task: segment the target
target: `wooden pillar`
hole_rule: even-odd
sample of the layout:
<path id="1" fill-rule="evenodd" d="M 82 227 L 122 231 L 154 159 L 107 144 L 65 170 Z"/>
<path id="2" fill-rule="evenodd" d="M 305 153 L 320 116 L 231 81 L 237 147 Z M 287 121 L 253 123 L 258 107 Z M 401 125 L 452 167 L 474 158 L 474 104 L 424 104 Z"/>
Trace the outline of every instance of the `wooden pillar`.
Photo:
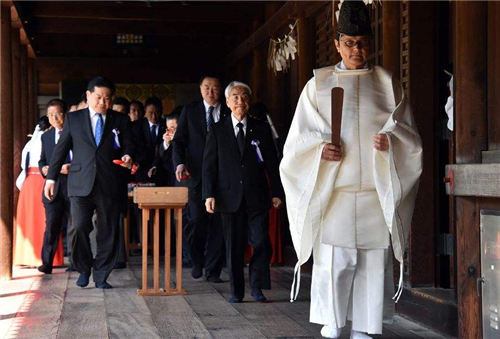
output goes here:
<path id="1" fill-rule="evenodd" d="M 26 45 L 21 44 L 20 51 L 21 80 L 21 107 L 23 118 L 23 124 L 26 128 L 25 135 L 33 133 L 32 119 L 29 114 L 28 106 L 29 102 L 28 89 L 28 78 L 27 49 Z"/>
<path id="2" fill-rule="evenodd" d="M 28 111 L 31 118 L 31 132 L 37 124 L 39 119 L 39 115 L 37 95 L 37 81 L 36 70 L 34 66 L 34 58 L 28 57 L 27 60 L 28 64 L 27 65 L 27 77 L 28 89 L 27 87 L 28 95 Z"/>
<path id="3" fill-rule="evenodd" d="M 12 72 L 11 15 L 9 7 L 2 7 L 1 14 L 0 76 L 1 85 L 0 104 L 0 156 L 1 160 L 0 165 L 0 280 L 6 280 L 12 278 L 13 230 L 13 188 L 12 184 L 13 180 L 13 128 L 12 111 L 13 107 L 12 76 Z"/>
<path id="4" fill-rule="evenodd" d="M 400 16 L 400 1 L 384 1 L 382 8 L 384 21 L 382 22 L 383 35 L 382 47 L 383 51 L 383 67 L 392 71 L 395 76 L 399 79 L 400 73 Z"/>
<path id="5" fill-rule="evenodd" d="M 455 130 L 456 164 L 481 163 L 481 151 L 487 149 L 487 54 L 484 48 L 470 48 L 472 40 L 475 46 L 488 46 L 488 2 L 476 1 L 459 1 L 454 3 L 455 7 L 454 27 L 455 31 L 454 42 L 454 54 L 455 94 L 454 98 L 455 112 Z M 469 197 L 456 197 L 457 271 L 457 287 L 459 330 L 459 339 L 471 339 L 482 338 L 481 299 L 477 296 L 476 287 L 476 280 L 480 275 L 480 247 L 479 218 L 477 198 Z"/>
<path id="6" fill-rule="evenodd" d="M 22 151 L 25 141 L 25 136 L 23 132 L 21 108 L 21 92 L 20 69 L 20 33 L 19 29 L 13 28 L 12 31 L 12 80 L 13 102 L 13 178 L 16 179 L 21 170 L 21 157 Z M 13 189 L 13 211 L 17 211 L 17 204 L 19 193 L 14 181 L 12 182 Z M 14 226 L 15 224 L 15 212 L 14 214 Z"/>
<path id="7" fill-rule="evenodd" d="M 414 212 L 408 252 L 409 270 L 409 282 L 412 287 L 433 287 L 435 283 L 435 245 L 436 195 L 438 183 L 436 179 L 442 177 L 442 173 L 437 173 L 435 157 L 435 151 L 437 103 L 437 80 L 435 68 L 437 63 L 436 54 L 436 45 L 430 37 L 436 33 L 436 20 L 437 6 L 436 2 L 430 1 L 419 2 L 415 1 L 408 2 L 410 15 L 409 22 L 409 74 L 410 90 L 409 97 L 419 132 L 422 138 L 423 150 L 423 161 L 424 165 Z"/>
<path id="8" fill-rule="evenodd" d="M 488 2 L 488 55 L 488 100 L 488 150 L 500 150 L 500 114 L 497 113 L 500 112 L 500 87 L 497 83 L 500 76 L 500 3 L 496 1 Z"/>
<path id="9" fill-rule="evenodd" d="M 300 12 L 297 26 L 298 38 L 298 92 L 301 93 L 306 84 L 312 76 L 314 64 L 313 62 L 315 54 L 314 52 L 315 48 L 315 44 L 313 31 L 311 28 L 312 24 L 308 18 L 306 18 L 305 13 Z"/>

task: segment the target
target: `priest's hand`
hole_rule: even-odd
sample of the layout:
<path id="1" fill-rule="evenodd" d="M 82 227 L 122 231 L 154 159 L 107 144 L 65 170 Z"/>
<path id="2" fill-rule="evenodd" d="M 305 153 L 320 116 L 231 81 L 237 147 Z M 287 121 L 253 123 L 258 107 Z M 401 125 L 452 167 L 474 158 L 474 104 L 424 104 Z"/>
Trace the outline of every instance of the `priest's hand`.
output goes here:
<path id="1" fill-rule="evenodd" d="M 276 197 L 275 197 L 273 198 L 272 199 L 272 204 L 274 208 L 279 209 L 282 205 L 282 200 L 280 198 Z"/>
<path id="2" fill-rule="evenodd" d="M 212 215 L 215 211 L 215 198 L 207 198 L 205 202 L 206 209 L 208 213 L 212 213 Z"/>
<path id="3" fill-rule="evenodd" d="M 379 151 L 385 151 L 389 150 L 389 141 L 387 135 L 383 134 L 378 134 L 373 137 L 374 143 L 374 148 Z"/>
<path id="4" fill-rule="evenodd" d="M 342 150 L 341 146 L 334 145 L 334 144 L 329 143 L 324 146 L 322 153 L 322 159 L 330 161 L 340 161 L 342 158 Z"/>

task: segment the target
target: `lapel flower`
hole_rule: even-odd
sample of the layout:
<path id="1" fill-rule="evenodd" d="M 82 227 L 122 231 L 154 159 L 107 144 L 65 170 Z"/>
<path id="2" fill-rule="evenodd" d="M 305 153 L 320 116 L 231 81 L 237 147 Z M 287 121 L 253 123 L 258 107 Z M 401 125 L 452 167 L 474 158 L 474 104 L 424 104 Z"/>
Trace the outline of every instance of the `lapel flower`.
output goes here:
<path id="1" fill-rule="evenodd" d="M 260 142 L 256 139 L 254 139 L 251 141 L 251 145 L 254 147 L 257 157 L 259 163 L 265 162 L 262 156 L 262 154 L 259 147 Z"/>

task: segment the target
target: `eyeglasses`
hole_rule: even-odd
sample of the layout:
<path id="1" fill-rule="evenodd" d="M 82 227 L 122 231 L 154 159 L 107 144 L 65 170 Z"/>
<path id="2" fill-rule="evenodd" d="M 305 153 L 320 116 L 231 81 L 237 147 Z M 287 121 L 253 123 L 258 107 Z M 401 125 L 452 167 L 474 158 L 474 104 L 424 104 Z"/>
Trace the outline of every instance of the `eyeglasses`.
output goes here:
<path id="1" fill-rule="evenodd" d="M 57 117 L 61 117 L 65 114 L 60 112 L 59 112 L 57 113 L 51 114 L 47 114 L 47 117 L 52 118 Z"/>
<path id="2" fill-rule="evenodd" d="M 352 40 L 341 40 L 342 44 L 343 42 L 345 46 L 349 48 L 355 48 L 353 47 L 357 46 L 362 49 L 362 48 L 369 47 L 371 42 L 370 40 L 360 40 L 356 41 Z"/>

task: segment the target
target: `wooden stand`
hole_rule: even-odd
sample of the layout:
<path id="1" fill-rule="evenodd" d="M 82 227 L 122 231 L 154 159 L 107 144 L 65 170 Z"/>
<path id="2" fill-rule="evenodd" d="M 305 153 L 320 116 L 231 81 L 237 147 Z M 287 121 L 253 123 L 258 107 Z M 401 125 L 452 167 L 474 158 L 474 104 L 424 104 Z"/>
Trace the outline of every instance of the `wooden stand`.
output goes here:
<path id="1" fill-rule="evenodd" d="M 142 225 L 143 229 L 142 250 L 142 288 L 136 292 L 140 295 L 182 295 L 188 293 L 182 287 L 182 210 L 188 200 L 188 192 L 187 188 L 181 187 L 138 187 L 133 190 L 134 202 L 137 203 L 142 210 Z M 159 224 L 160 210 L 165 209 L 165 266 L 164 289 L 159 289 L 159 241 L 160 235 Z M 176 289 L 170 289 L 171 247 L 171 215 L 172 211 L 177 215 L 176 246 Z M 148 277 L 148 222 L 152 210 L 155 210 L 153 232 L 153 289 L 148 289 L 147 283 Z"/>

